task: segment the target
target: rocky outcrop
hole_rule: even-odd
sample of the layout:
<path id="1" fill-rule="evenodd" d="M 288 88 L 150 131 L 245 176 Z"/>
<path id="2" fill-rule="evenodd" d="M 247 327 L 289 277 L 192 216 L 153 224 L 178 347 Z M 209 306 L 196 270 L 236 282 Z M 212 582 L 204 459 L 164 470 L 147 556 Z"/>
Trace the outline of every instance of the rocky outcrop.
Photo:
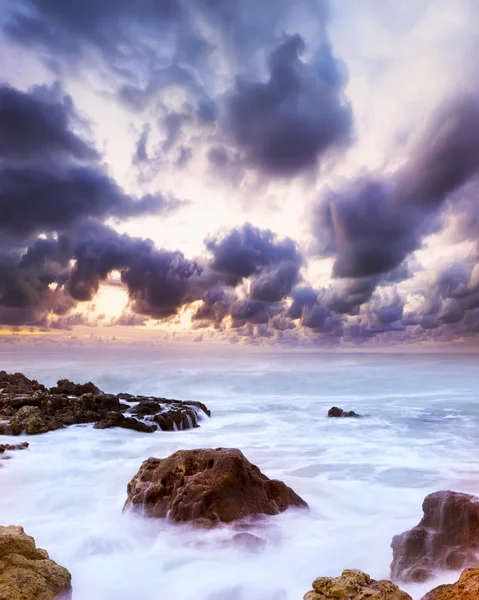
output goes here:
<path id="1" fill-rule="evenodd" d="M 344 418 L 346 417 L 359 418 L 362 416 L 352 411 L 344 411 L 343 409 L 336 407 L 332 407 L 328 412 L 328 417 L 331 418 Z"/>
<path id="2" fill-rule="evenodd" d="M 304 600 L 412 600 L 408 594 L 402 591 L 390 581 L 386 580 L 375 581 L 368 575 L 358 570 L 344 570 L 341 576 L 336 578 L 330 577 L 320 577 L 313 582 L 313 589 L 304 596 Z"/>
<path id="3" fill-rule="evenodd" d="M 48 553 L 44 550 L 36 548 L 35 541 L 32 537 L 26 535 L 22 527 L 11 526 L 7 527 L 0 526 L 0 600 L 71 600 L 71 575 L 67 570 L 49 559 Z"/>
<path id="4" fill-rule="evenodd" d="M 124 508 L 138 511 L 150 517 L 169 518 L 175 521 L 191 521 L 202 520 L 210 523 L 235 521 L 250 516 L 265 515 L 276 515 L 291 506 L 307 507 L 306 503 L 290 488 L 280 481 L 269 479 L 254 465 L 247 460 L 240 450 L 219 448 L 220 449 L 181 450 L 164 459 L 150 458 L 143 463 L 138 473 L 127 486 L 128 497 Z"/>
<path id="5" fill-rule="evenodd" d="M 459 580 L 457 583 L 449 585 L 442 585 L 436 588 L 424 596 L 422 600 L 479 600 L 479 568 L 471 568 L 463 571 Z"/>
<path id="6" fill-rule="evenodd" d="M 427 496 L 423 503 L 423 517 L 418 525 L 405 533 L 394 537 L 392 542 L 393 560 L 391 567 L 392 578 L 408 582 L 423 582 L 432 576 L 435 570 L 457 570 L 479 564 L 479 498 L 472 495 L 447 491 L 440 491 Z"/>
<path id="7" fill-rule="evenodd" d="M 0 434 L 9 435 L 18 435 L 22 433 L 33 435 L 55 430 L 71 425 L 92 423 L 98 429 L 117 427 L 150 433 L 158 429 L 166 431 L 181 430 L 199 426 L 201 415 L 210 415 L 210 411 L 200 402 L 180 401 L 156 397 L 134 396 L 130 394 L 105 394 L 91 382 L 84 384 L 77 384 L 65 379 L 58 381 L 58 385 L 49 389 L 19 373 L 10 375 L 0 370 Z"/>

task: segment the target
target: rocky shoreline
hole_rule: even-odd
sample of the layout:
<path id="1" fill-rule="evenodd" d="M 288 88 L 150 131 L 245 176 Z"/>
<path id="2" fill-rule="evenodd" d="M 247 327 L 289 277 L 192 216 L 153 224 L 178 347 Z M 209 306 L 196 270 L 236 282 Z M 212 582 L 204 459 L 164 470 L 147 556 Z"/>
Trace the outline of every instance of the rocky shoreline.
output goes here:
<path id="1" fill-rule="evenodd" d="M 168 431 L 182 430 L 199 427 L 199 422 L 203 416 L 212 416 L 209 410 L 202 402 L 174 400 L 150 396 L 137 396 L 125 393 L 115 394 L 105 393 L 92 383 L 76 384 L 66 379 L 59 380 L 56 386 L 49 389 L 35 380 L 30 380 L 21 373 L 9 374 L 0 370 L 0 435 L 40 434 L 79 424 L 93 424 L 96 429 L 119 427 L 146 433 L 151 433 L 157 430 Z"/>
<path id="2" fill-rule="evenodd" d="M 292 508 L 308 510 L 308 504 L 282 481 L 269 479 L 236 448 L 180 450 L 165 458 L 148 457 L 128 484 L 124 511 L 134 511 L 146 518 L 160 519 L 211 527 L 276 515 Z M 479 600 L 479 497 L 446 490 L 427 495 L 423 504 L 423 517 L 417 526 L 393 538 L 391 545 L 393 553 L 390 580 L 375 580 L 360 570 L 348 569 L 337 577 L 318 577 L 303 600 L 411 600 L 411 596 L 397 587 L 403 583 L 425 582 L 439 571 L 465 569 L 457 583 L 437 587 L 426 594 L 421 600 Z M 181 401 L 155 397 L 104 393 L 92 383 L 77 384 L 65 379 L 59 380 L 57 386 L 49 388 L 18 373 L 10 375 L 0 371 L 0 435 L 39 434 L 78 424 L 93 424 L 94 429 L 121 427 L 147 433 L 158 430 L 171 431 L 197 427 L 202 416 L 210 416 L 210 411 L 201 402 Z M 71 575 L 66 569 L 51 561 L 46 551 L 36 548 L 35 542 L 20 526 L 0 526 L 0 599 L 5 600 L 70 600 L 72 596 Z M 261 552 L 267 541 L 244 531 L 236 534 L 225 545 L 236 546 L 249 551 Z M 10 452 L 27 449 L 30 444 L 23 442 L 18 444 L 0 444 L 0 458 L 8 458 Z M 361 417 L 357 413 L 332 407 L 327 418 Z"/>

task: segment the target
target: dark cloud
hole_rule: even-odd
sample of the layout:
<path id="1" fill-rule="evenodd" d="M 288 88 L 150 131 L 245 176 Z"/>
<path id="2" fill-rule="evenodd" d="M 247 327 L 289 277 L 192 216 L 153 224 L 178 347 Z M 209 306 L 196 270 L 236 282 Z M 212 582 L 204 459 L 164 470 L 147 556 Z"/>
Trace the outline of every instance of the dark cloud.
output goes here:
<path id="1" fill-rule="evenodd" d="M 336 256 L 333 270 L 334 276 L 354 278 L 380 275 L 397 268 L 407 256 L 421 245 L 422 237 L 439 227 L 438 213 L 448 197 L 477 173 L 479 166 L 479 104 L 475 97 L 461 97 L 442 106 L 433 116 L 405 164 L 389 177 L 360 179 L 339 192 L 331 192 L 317 210 L 315 224 L 318 246 L 324 254 Z"/>
<path id="2" fill-rule="evenodd" d="M 295 242 L 288 238 L 279 241 L 271 230 L 259 230 L 248 223 L 241 227 L 235 228 L 222 237 L 211 238 L 206 241 L 206 247 L 213 254 L 212 269 L 216 272 L 234 277 L 240 280 L 260 273 L 265 267 L 274 267 L 284 262 L 301 263 L 301 258 Z"/>
<path id="3" fill-rule="evenodd" d="M 241 77 L 237 78 L 234 90 L 226 97 L 226 127 L 236 144 L 244 150 L 247 162 L 276 175 L 291 175 L 316 164 L 318 158 L 333 148 L 347 144 L 350 140 L 352 124 L 351 110 L 343 95 L 346 79 L 343 65 L 333 57 L 329 43 L 325 39 L 310 64 L 302 61 L 300 57 L 306 47 L 300 35 L 286 37 L 271 54 L 268 61 L 269 79 L 265 82 L 255 82 Z"/>
<path id="4" fill-rule="evenodd" d="M 318 303 L 318 292 L 310 287 L 299 287 L 294 289 L 291 294 L 292 300 L 293 300 L 286 314 L 288 318 L 296 320 L 302 317 L 304 309 L 312 307 Z"/>
<path id="5" fill-rule="evenodd" d="M 22 237 L 45 231 L 58 231 L 73 224 L 79 219 L 89 217 L 105 218 L 109 217 L 124 218 L 147 214 L 157 214 L 166 213 L 180 206 L 182 201 L 160 195 L 146 195 L 136 200 L 124 192 L 109 176 L 95 168 L 76 165 L 63 166 L 57 163 L 43 167 L 26 165 L 21 167 L 0 166 L 0 177 L 2 184 L 0 190 L 0 212 L 2 216 L 0 230 Z"/>
<path id="6" fill-rule="evenodd" d="M 51 87 L 40 86 L 34 87 L 28 92 L 23 92 L 7 85 L 0 85 L 0 157 L 10 159 L 21 159 L 50 156 L 67 155 L 80 160 L 90 160 L 99 158 L 97 151 L 91 144 L 72 131 L 73 126 L 81 125 L 81 121 L 75 110 L 72 99 L 63 93 L 60 86 L 57 84 Z"/>

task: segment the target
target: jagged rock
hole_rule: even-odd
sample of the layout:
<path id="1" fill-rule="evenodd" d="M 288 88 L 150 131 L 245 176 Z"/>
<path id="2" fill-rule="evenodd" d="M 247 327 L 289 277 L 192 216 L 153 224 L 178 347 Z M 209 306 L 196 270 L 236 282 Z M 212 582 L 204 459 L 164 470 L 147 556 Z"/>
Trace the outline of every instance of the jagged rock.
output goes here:
<path id="1" fill-rule="evenodd" d="M 313 582 L 313 589 L 304 596 L 304 600 L 413 600 L 407 593 L 402 591 L 390 581 L 386 580 L 375 581 L 368 575 L 358 570 L 344 570 L 341 576 L 336 578 L 330 577 L 320 577 Z"/>
<path id="2" fill-rule="evenodd" d="M 450 585 L 442 585 L 436 588 L 424 596 L 422 600 L 479 600 L 479 568 L 470 568 L 463 571 L 458 582 Z"/>
<path id="3" fill-rule="evenodd" d="M 209 416 L 210 412 L 203 403 L 191 401 L 186 402 L 161 398 L 122 394 L 116 395 L 103 393 L 93 383 L 77 384 L 65 379 L 58 381 L 58 385 L 48 390 L 38 382 L 30 380 L 21 374 L 9 375 L 1 370 L 0 375 L 0 435 L 39 434 L 76 424 L 96 424 L 97 429 L 119 427 L 150 433 L 160 429 L 170 431 L 198 427 L 199 415 L 202 411 Z M 125 400 L 136 405 L 132 406 L 121 401 Z"/>
<path id="4" fill-rule="evenodd" d="M 35 541 L 32 537 L 26 535 L 22 527 L 11 526 L 7 527 L 0 526 L 0 600 L 60 600 L 71 600 L 71 575 L 67 570 L 49 559 L 48 553 L 44 550 L 36 548 Z"/>
<path id="5" fill-rule="evenodd" d="M 32 394 L 36 391 L 46 389 L 43 385 L 38 383 L 36 380 L 31 380 L 20 373 L 8 374 L 4 371 L 0 371 L 0 390 L 3 392 L 7 392 L 10 394 Z"/>
<path id="6" fill-rule="evenodd" d="M 124 509 L 138 510 L 143 514 L 153 517 L 164 518 L 168 517 L 175 521 L 186 521 L 203 520 L 211 523 L 222 522 L 230 522 L 250 516 L 256 516 L 261 514 L 274 515 L 284 511 L 290 506 L 307 507 L 306 503 L 290 488 L 280 481 L 269 479 L 254 465 L 249 462 L 238 449 L 220 449 L 181 450 L 165 459 L 149 458 L 142 465 L 138 473 L 128 485 L 128 497 Z"/>
<path id="7" fill-rule="evenodd" d="M 1 454 L 7 451 L 12 451 L 21 450 L 25 449 L 29 447 L 29 443 L 28 442 L 24 442 L 22 443 L 13 445 L 9 444 L 0 444 L 0 454 Z"/>
<path id="8" fill-rule="evenodd" d="M 344 411 L 343 409 L 336 407 L 332 407 L 328 412 L 328 417 L 331 418 L 343 418 L 350 417 L 359 418 L 362 416 L 352 411 Z"/>
<path id="9" fill-rule="evenodd" d="M 440 491 L 427 496 L 423 503 L 423 517 L 417 526 L 402 534 L 394 537 L 392 541 L 393 559 L 391 566 L 391 578 L 410 582 L 423 582 L 432 577 L 435 570 L 457 570 L 477 565 L 479 561 L 477 554 L 479 550 L 479 498 L 472 495 L 447 491 Z"/>
<path id="10" fill-rule="evenodd" d="M 198 416 L 195 410 L 191 407 L 177 408 L 170 406 L 167 410 L 163 410 L 152 418 L 159 426 L 161 430 L 166 431 L 184 430 L 191 428 L 199 427 L 198 422 Z"/>
<path id="11" fill-rule="evenodd" d="M 49 389 L 52 394 L 64 394 L 68 396 L 81 396 L 84 394 L 92 393 L 90 394 L 98 395 L 102 393 L 92 382 L 88 382 L 84 384 L 76 384 L 72 382 L 67 379 L 62 379 L 57 382 L 57 386 Z"/>
<path id="12" fill-rule="evenodd" d="M 156 425 L 148 425 L 132 417 L 125 417 L 122 413 L 110 412 L 102 420 L 97 422 L 94 426 L 95 429 L 104 429 L 114 427 L 121 427 L 127 429 L 150 433 L 157 430 Z"/>
<path id="13" fill-rule="evenodd" d="M 62 423 L 53 417 L 49 417 L 42 412 L 39 407 L 25 406 L 17 411 L 10 421 L 10 426 L 13 434 L 18 435 L 24 431 L 29 435 L 44 433 L 54 430 L 59 429 L 63 427 Z"/>

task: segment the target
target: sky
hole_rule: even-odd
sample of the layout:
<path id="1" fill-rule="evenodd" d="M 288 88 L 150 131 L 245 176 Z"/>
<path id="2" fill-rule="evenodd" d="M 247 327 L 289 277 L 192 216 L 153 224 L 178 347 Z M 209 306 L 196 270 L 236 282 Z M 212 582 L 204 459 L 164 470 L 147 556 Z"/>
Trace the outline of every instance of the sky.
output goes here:
<path id="1" fill-rule="evenodd" d="M 59 336 L 72 340 L 86 337 L 118 341 L 135 338 L 297 347 L 357 347 L 464 342 L 473 344 L 479 332 L 479 84 L 475 60 L 479 38 L 479 0 L 262 0 L 6 0 L 0 3 L 0 337 L 4 340 Z"/>

